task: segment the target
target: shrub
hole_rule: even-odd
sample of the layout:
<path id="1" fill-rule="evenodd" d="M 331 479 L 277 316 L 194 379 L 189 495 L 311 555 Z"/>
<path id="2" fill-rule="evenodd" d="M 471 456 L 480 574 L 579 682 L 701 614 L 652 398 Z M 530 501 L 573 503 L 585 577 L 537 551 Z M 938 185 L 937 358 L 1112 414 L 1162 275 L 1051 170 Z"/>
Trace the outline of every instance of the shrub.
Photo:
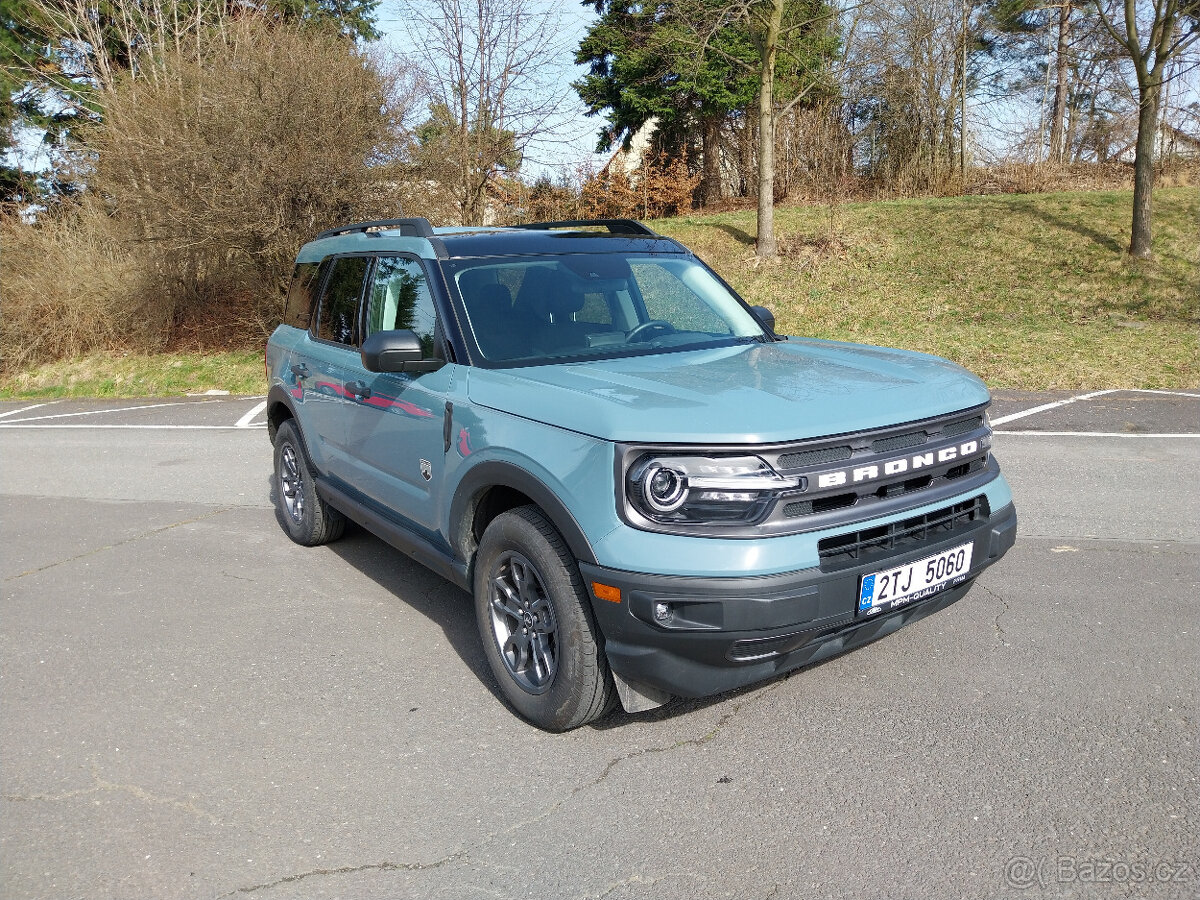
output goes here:
<path id="1" fill-rule="evenodd" d="M 82 207 L 31 226 L 9 217 L 0 222 L 0 240 L 4 248 L 4 262 L 0 270 L 0 289 L 3 295 L 4 314 L 0 319 L 0 351 L 3 371 L 12 372 L 49 360 L 132 345 L 147 348 L 160 347 L 169 329 L 161 311 L 143 303 L 148 292 L 140 287 L 144 261 L 111 240 L 108 218 L 92 207 Z"/>
<path id="2" fill-rule="evenodd" d="M 689 174 L 686 153 L 674 158 L 661 153 L 656 156 L 643 155 L 640 165 L 628 176 L 620 165 L 614 165 L 583 183 L 581 194 L 581 205 L 587 217 L 652 219 L 684 214 L 692 208 L 692 196 L 701 178 L 700 172 Z"/>
<path id="3" fill-rule="evenodd" d="M 170 333 L 208 334 L 211 341 L 228 344 L 230 335 L 255 342 L 275 325 L 296 249 L 322 228 L 356 219 L 399 215 L 399 190 L 391 163 L 399 149 L 408 101 L 403 73 L 389 72 L 337 33 L 274 24 L 251 17 L 193 38 L 155 61 L 154 76 L 125 76 L 117 80 L 103 101 L 103 120 L 82 135 L 92 163 L 84 175 L 90 195 L 103 199 L 111 215 L 111 237 L 124 252 L 146 264 L 137 281 L 143 304 L 156 310 L 155 318 L 168 323 Z"/>

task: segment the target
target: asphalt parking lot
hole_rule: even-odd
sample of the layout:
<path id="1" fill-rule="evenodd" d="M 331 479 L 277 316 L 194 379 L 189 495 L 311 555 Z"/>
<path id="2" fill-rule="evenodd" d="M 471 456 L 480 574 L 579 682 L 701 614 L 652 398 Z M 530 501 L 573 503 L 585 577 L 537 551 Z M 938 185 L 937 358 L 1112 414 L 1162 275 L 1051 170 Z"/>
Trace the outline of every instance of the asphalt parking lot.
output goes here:
<path id="1" fill-rule="evenodd" d="M 0 712 L 0 896 L 7 898 L 844 898 L 1193 898 L 1200 895 L 1200 757 L 1197 731 L 1200 612 L 1200 392 L 996 393 L 996 451 L 1013 485 L 1021 521 L 1017 546 L 959 604 L 860 650 L 755 688 L 549 736 L 525 724 L 496 699 L 465 595 L 360 530 L 327 547 L 306 550 L 289 542 L 275 522 L 269 500 L 270 455 L 259 398 L 0 403 Z"/>

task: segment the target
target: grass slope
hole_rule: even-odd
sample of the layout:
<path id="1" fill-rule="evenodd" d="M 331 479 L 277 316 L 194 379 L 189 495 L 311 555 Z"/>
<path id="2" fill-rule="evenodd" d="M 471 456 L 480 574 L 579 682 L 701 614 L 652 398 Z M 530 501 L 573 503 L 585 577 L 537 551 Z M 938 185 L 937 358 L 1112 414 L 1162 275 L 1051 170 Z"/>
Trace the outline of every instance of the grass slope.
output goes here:
<path id="1" fill-rule="evenodd" d="M 974 370 L 993 387 L 1038 389 L 1134 387 L 1171 388 L 1200 385 L 1197 338 L 1200 319 L 1200 194 L 1193 188 L 1169 188 L 1155 192 L 1155 260 L 1140 262 L 1126 256 L 1132 199 L 1128 191 L 945 198 L 777 209 L 776 228 L 784 254 L 780 261 L 755 267 L 753 260 L 753 212 L 673 219 L 655 223 L 658 229 L 684 242 L 718 270 L 749 302 L 773 308 L 780 332 L 909 348 L 948 357 Z"/>
<path id="2" fill-rule="evenodd" d="M 0 399 L 26 398 L 33 399 L 52 399 L 66 397 L 160 397 L 203 393 L 209 390 L 221 390 L 240 395 L 266 394 L 263 352 L 250 352 L 146 354 L 120 353 L 96 353 L 75 359 L 46 364 L 31 371 L 10 376 L 0 383 Z"/>
<path id="3" fill-rule="evenodd" d="M 1200 193 L 1194 188 L 1167 188 L 1155 192 L 1155 261 L 1139 262 L 1125 256 L 1132 198 L 1128 191 L 966 197 L 778 208 L 775 221 L 783 254 L 780 260 L 758 266 L 753 257 L 753 211 L 660 220 L 653 227 L 687 244 L 722 274 L 750 303 L 770 306 L 783 333 L 902 347 L 948 356 L 973 370 L 994 387 L 1035 389 L 1136 387 L 1169 389 L 1200 386 Z M 161 396 L 218 389 L 249 394 L 265 391 L 261 352 L 228 354 L 100 355 L 57 363 L 0 382 L 0 397 Z"/>

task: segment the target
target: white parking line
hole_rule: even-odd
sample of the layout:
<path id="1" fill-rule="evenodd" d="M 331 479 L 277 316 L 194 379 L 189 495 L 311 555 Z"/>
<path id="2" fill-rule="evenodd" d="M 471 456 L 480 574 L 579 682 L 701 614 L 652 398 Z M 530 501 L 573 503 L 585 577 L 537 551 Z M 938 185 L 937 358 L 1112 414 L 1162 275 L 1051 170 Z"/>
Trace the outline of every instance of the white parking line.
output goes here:
<path id="1" fill-rule="evenodd" d="M 268 401 L 264 400 L 257 404 L 238 420 L 234 427 L 239 428 L 244 428 L 251 427 L 252 420 L 266 408 L 267 402 Z"/>
<path id="2" fill-rule="evenodd" d="M 151 424 L 138 425 L 132 424 L 44 424 L 0 423 L 0 430 L 15 429 L 71 429 L 142 430 L 248 430 L 266 428 L 266 423 L 256 423 L 248 426 L 224 425 L 185 425 Z"/>
<path id="3" fill-rule="evenodd" d="M 1143 393 L 1158 395 L 1177 396 L 1195 398 L 1200 398 L 1200 393 L 1196 393 L 1173 391 L 1150 389 L 1126 389 L 1130 392 Z"/>
<path id="4" fill-rule="evenodd" d="M 19 422 L 30 422 L 54 419 L 89 416 L 95 415 L 166 407 L 186 404 L 194 401 L 180 401 L 167 403 L 151 404 L 121 408 L 104 409 L 31 417 L 15 420 L 11 424 Z M 5 427 L 11 427 L 10 423 L 5 423 Z"/>
<path id="5" fill-rule="evenodd" d="M 1115 390 L 1102 390 L 1040 405 L 1033 408 L 991 420 L 992 427 L 1012 421 L 1080 401 L 1117 392 Z"/>
<path id="6" fill-rule="evenodd" d="M 1200 438 L 1200 433 L 1168 433 L 1100 432 L 1052 431 L 1019 430 L 1015 431 L 995 431 L 993 435 L 1014 436 L 1059 436 L 1085 437 L 1148 438 Z"/>
<path id="7" fill-rule="evenodd" d="M 1073 403 L 1115 393 L 1139 393 L 1166 396 L 1174 396 L 1194 398 L 1200 398 L 1200 393 L 1158 390 L 1152 389 L 1106 389 L 1092 392 L 1061 400 L 1041 405 L 1022 411 L 990 420 L 993 427 Z M 1073 435 L 1080 432 L 1068 432 Z M 1038 432 L 1048 434 L 1050 432 Z"/>
<path id="8" fill-rule="evenodd" d="M 62 401 L 54 400 L 35 404 L 17 409 L 11 410 L 0 414 L 0 419 L 26 412 L 35 409 L 61 402 Z"/>

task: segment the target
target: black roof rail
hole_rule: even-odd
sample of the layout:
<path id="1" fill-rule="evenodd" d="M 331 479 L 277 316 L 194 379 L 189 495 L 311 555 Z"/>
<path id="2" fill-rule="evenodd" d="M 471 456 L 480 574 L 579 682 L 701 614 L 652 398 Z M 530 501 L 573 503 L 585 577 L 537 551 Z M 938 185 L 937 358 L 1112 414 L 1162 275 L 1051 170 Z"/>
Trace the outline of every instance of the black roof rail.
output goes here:
<path id="1" fill-rule="evenodd" d="M 606 227 L 610 233 L 649 236 L 661 236 L 636 220 L 622 218 L 615 219 L 568 220 L 523 224 L 512 226 L 519 229 L 538 230 L 545 230 L 586 226 L 599 226 Z"/>
<path id="2" fill-rule="evenodd" d="M 355 223 L 322 231 L 317 235 L 316 239 L 320 239 L 349 233 L 367 232 L 372 229 L 382 229 L 399 230 L 402 235 L 427 238 L 434 238 L 434 232 L 428 220 L 422 217 L 387 219 Z"/>

